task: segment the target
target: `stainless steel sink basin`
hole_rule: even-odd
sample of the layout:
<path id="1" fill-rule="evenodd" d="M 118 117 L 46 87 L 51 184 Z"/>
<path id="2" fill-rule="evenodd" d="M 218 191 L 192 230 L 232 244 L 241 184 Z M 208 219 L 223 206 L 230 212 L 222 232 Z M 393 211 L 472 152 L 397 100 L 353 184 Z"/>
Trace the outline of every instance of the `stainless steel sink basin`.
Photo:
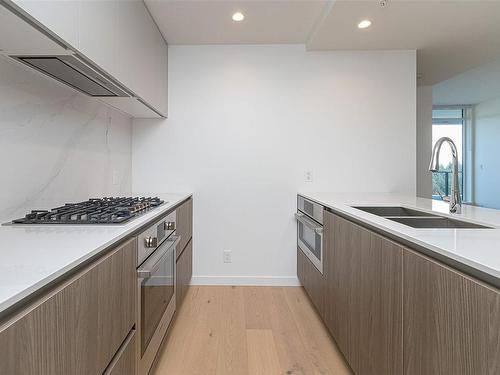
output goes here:
<path id="1" fill-rule="evenodd" d="M 439 216 L 416 210 L 403 207 L 399 207 L 395 206 L 394 207 L 386 206 L 373 206 L 369 207 L 363 206 L 354 206 L 352 207 L 378 216 L 387 217 L 423 217 L 421 216 L 430 217 L 439 217 Z"/>
<path id="2" fill-rule="evenodd" d="M 415 228 L 456 228 L 493 229 L 489 227 L 464 221 L 458 220 L 413 209 L 397 206 L 354 206 L 352 207 L 363 211 L 372 214 Z"/>
<path id="3" fill-rule="evenodd" d="M 451 219 L 444 217 L 434 216 L 436 217 L 387 217 L 387 219 L 415 228 L 457 228 L 492 229 L 489 227 L 463 221 Z"/>

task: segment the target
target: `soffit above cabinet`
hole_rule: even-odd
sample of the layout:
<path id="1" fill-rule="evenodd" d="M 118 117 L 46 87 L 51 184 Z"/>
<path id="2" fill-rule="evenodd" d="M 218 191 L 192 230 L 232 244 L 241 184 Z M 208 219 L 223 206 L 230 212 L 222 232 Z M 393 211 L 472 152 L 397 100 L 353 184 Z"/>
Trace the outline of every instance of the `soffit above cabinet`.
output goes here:
<path id="1" fill-rule="evenodd" d="M 44 0 L 5 0 L 0 3 L 0 53 L 8 56 L 87 95 L 94 96 L 105 103 L 133 117 L 142 118 L 160 118 L 167 116 L 167 46 L 142 1 L 123 1 L 113 0 L 105 1 L 83 0 L 66 1 Z M 30 63 L 41 57 L 50 57 L 42 67 Z M 64 64 L 53 64 L 63 59 Z M 110 94 L 109 87 L 114 88 Z"/>

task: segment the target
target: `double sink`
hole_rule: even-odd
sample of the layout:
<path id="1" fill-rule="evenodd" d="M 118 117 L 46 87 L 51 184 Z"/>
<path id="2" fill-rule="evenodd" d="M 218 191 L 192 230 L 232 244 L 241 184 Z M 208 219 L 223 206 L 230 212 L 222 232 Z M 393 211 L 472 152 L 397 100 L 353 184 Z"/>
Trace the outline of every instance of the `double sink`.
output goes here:
<path id="1" fill-rule="evenodd" d="M 493 228 L 477 224 L 454 219 L 425 212 L 404 207 L 390 207 L 374 206 L 370 207 L 362 206 L 353 206 L 353 208 L 388 219 L 389 220 L 415 228 L 434 228 L 477 229 L 491 229 Z"/>

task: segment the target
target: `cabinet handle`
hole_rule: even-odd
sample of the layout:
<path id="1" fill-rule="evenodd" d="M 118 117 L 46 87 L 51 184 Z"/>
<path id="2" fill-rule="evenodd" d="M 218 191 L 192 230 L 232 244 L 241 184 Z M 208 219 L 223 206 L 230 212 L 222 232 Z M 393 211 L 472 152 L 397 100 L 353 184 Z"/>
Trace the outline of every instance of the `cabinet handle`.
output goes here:
<path id="1" fill-rule="evenodd" d="M 303 224 L 312 230 L 316 233 L 320 235 L 323 233 L 323 227 L 316 224 L 311 220 L 307 218 L 304 214 L 300 213 L 295 213 L 295 217 L 297 221 Z"/>
<path id="2" fill-rule="evenodd" d="M 180 242 L 181 236 L 172 236 L 164 242 L 153 254 L 144 264 L 137 269 L 137 273 L 138 277 L 142 279 L 151 277 L 153 274 L 160 266 L 163 261 L 171 251 L 174 251 L 176 246 Z M 167 243 L 171 244 L 163 250 Z M 175 260 L 175 254 L 174 256 L 174 262 Z"/>

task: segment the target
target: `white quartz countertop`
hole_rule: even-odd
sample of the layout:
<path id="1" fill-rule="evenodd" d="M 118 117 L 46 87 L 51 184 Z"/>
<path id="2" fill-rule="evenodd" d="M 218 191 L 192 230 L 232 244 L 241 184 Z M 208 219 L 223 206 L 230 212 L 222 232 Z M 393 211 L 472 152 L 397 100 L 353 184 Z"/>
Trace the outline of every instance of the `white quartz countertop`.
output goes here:
<path id="1" fill-rule="evenodd" d="M 38 290 L 120 240 L 125 238 L 146 223 L 154 219 L 188 198 L 192 194 L 166 194 L 158 196 L 166 202 L 157 208 L 121 225 L 96 226 L 92 225 L 76 225 L 12 226 L 0 226 L 0 313 Z"/>
<path id="2" fill-rule="evenodd" d="M 448 210 L 448 203 L 401 194 L 377 193 L 372 194 L 368 193 L 353 194 L 345 193 L 299 193 L 299 195 L 317 202 L 339 213 L 401 239 L 429 250 L 433 253 L 477 270 L 495 279 L 500 283 L 500 210 L 463 205 L 461 214 L 450 214 Z M 492 227 L 493 229 L 451 229 L 446 228 L 426 229 L 416 229 L 354 208 L 351 206 L 389 206 L 399 206 L 416 209 L 456 219 Z"/>

